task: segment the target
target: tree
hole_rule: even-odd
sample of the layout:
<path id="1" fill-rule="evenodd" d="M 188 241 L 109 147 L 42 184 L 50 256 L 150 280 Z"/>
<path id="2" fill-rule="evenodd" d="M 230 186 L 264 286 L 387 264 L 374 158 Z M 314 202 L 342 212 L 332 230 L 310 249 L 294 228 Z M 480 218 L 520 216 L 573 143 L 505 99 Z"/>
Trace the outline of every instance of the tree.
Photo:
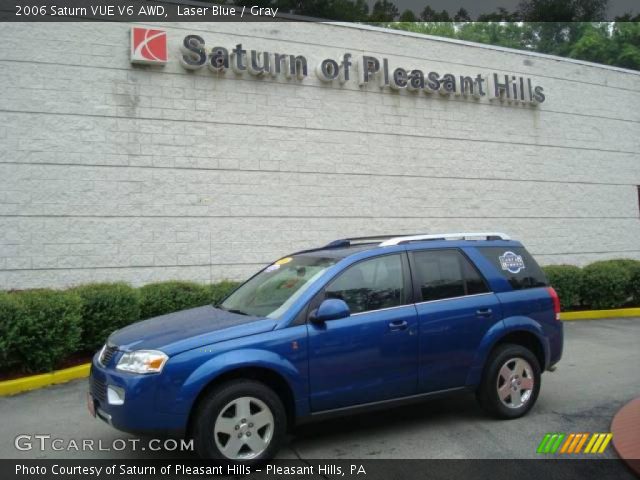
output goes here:
<path id="1" fill-rule="evenodd" d="M 640 22 L 640 13 L 639 13 L 634 16 L 631 12 L 628 12 L 623 15 L 615 17 L 615 21 L 618 22 Z"/>
<path id="2" fill-rule="evenodd" d="M 503 7 L 499 7 L 496 11 L 492 13 L 482 14 L 478 16 L 478 22 L 514 22 L 519 21 L 519 17 L 517 13 L 511 13 Z"/>
<path id="3" fill-rule="evenodd" d="M 582 36 L 586 30 L 587 22 L 603 21 L 608 0 L 522 0 L 518 7 L 517 14 L 522 21 L 532 23 L 536 33 L 530 40 L 535 46 L 536 51 L 564 56 L 568 55 L 572 47 Z"/>
<path id="4" fill-rule="evenodd" d="M 395 4 L 388 0 L 377 0 L 373 6 L 371 14 L 369 20 L 373 22 L 392 22 L 399 14 L 398 8 L 395 5 Z"/>
<path id="5" fill-rule="evenodd" d="M 597 21 L 604 20 L 608 0 L 522 0 L 519 5 L 517 11 L 523 21 L 536 22 L 574 22 Z"/>
<path id="6" fill-rule="evenodd" d="M 438 13 L 434 10 L 427 4 L 421 13 L 420 17 L 423 21 L 428 22 L 449 22 L 452 20 L 449 14 L 445 9 Z"/>
<path id="7" fill-rule="evenodd" d="M 588 24 L 580 37 L 570 48 L 568 52 L 568 57 L 576 58 L 606 64 L 610 64 L 613 56 L 615 53 L 612 48 L 614 46 L 607 31 L 608 24 Z"/>
<path id="8" fill-rule="evenodd" d="M 393 23 L 389 24 L 389 27 L 421 34 L 428 35 L 452 38 L 456 38 L 455 26 L 453 22 L 408 22 L 404 23 Z"/>
<path id="9" fill-rule="evenodd" d="M 360 21 L 367 17 L 368 11 L 368 6 L 365 0 L 276 0 L 276 3 L 281 7 L 283 11 L 291 11 L 296 14 L 301 15 L 318 18 L 346 21 Z"/>
<path id="10" fill-rule="evenodd" d="M 416 22 L 418 19 L 414 12 L 410 10 L 405 10 L 400 16 L 400 22 Z"/>
<path id="11" fill-rule="evenodd" d="M 640 70 L 640 24 L 636 22 L 618 22 L 613 25 L 612 38 L 614 45 L 615 56 L 611 64 L 630 69 Z"/>
<path id="12" fill-rule="evenodd" d="M 526 45 L 529 29 L 526 25 L 510 22 L 468 22 L 458 26 L 456 33 L 456 38 L 463 40 L 512 48 L 523 49 L 527 49 Z"/>
<path id="13" fill-rule="evenodd" d="M 454 16 L 454 21 L 459 22 L 470 22 L 471 20 L 470 16 L 467 10 L 463 8 L 460 8 L 456 13 Z"/>
<path id="14" fill-rule="evenodd" d="M 420 15 L 420 17 L 423 21 L 427 22 L 431 22 L 436 21 L 436 18 L 437 14 L 428 4 L 423 10 Z"/>

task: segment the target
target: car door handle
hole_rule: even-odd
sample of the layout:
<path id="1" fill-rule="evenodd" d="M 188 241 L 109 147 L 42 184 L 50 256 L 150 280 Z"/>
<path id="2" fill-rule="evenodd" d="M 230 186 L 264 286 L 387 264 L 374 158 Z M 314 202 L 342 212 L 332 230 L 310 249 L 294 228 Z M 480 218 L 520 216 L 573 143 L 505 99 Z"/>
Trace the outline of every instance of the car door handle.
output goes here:
<path id="1" fill-rule="evenodd" d="M 395 331 L 404 330 L 408 328 L 408 322 L 404 320 L 400 320 L 398 321 L 394 321 L 390 323 L 389 324 L 389 328 L 391 331 Z"/>
<path id="2" fill-rule="evenodd" d="M 476 311 L 476 315 L 479 317 L 491 317 L 492 315 L 492 309 L 488 308 L 484 309 L 480 309 Z"/>

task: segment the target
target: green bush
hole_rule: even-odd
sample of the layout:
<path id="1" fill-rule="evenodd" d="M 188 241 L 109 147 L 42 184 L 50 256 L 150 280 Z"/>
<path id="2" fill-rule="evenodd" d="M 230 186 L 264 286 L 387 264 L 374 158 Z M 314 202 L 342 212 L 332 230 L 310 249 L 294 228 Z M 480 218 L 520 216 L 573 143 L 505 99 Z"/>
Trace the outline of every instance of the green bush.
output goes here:
<path id="1" fill-rule="evenodd" d="M 9 306 L 13 325 L 6 327 L 10 336 L 8 340 L 8 358 L 7 365 L 18 366 L 23 370 L 29 372 L 51 371 L 64 359 L 77 351 L 81 337 L 81 299 L 76 293 L 47 290 L 33 290 L 8 295 L 10 299 L 4 304 Z"/>
<path id="2" fill-rule="evenodd" d="M 85 285 L 65 291 L 37 290 L 18 292 L 0 292 L 0 371 L 20 369 L 26 372 L 49 371 L 59 366 L 61 361 L 73 354 L 98 349 L 112 331 L 140 320 L 180 310 L 208 304 L 217 304 L 237 286 L 238 282 L 224 281 L 210 285 L 201 285 L 196 283 L 174 281 L 147 285 L 139 289 L 135 289 L 123 283 Z"/>
<path id="3" fill-rule="evenodd" d="M 168 281 L 159 283 L 149 284 L 140 288 L 141 300 L 141 318 L 145 319 L 194 307 L 205 305 L 211 303 L 210 294 L 210 289 L 206 286 L 192 282 L 176 281 Z"/>
<path id="4" fill-rule="evenodd" d="M 619 308 L 629 303 L 633 298 L 632 280 L 639 268 L 639 262 L 632 260 L 609 260 L 592 263 L 583 269 L 581 296 L 583 303 L 596 309 Z"/>
<path id="5" fill-rule="evenodd" d="M 220 303 L 227 296 L 234 290 L 238 287 L 240 283 L 235 281 L 223 280 L 223 281 L 209 285 L 208 287 L 210 291 L 209 298 L 210 298 L 209 303 L 216 305 Z"/>
<path id="6" fill-rule="evenodd" d="M 4 292 L 0 292 L 0 370 L 13 367 L 18 364 L 18 359 L 15 350 L 16 337 L 18 330 L 18 321 L 21 311 L 16 295 L 10 295 Z"/>
<path id="7" fill-rule="evenodd" d="M 640 268 L 635 268 L 632 273 L 630 281 L 630 292 L 632 297 L 632 301 L 634 306 L 640 306 Z"/>
<path id="8" fill-rule="evenodd" d="M 83 331 L 82 335 L 81 348 L 90 351 L 98 350 L 105 342 L 110 333 L 122 327 L 140 320 L 140 295 L 137 290 L 124 283 L 102 284 L 92 284 L 80 287 L 75 290 L 82 300 L 82 309 L 81 314 Z"/>
<path id="9" fill-rule="evenodd" d="M 578 267 L 571 265 L 551 265 L 551 266 L 542 267 L 551 285 L 556 291 L 560 299 L 561 309 L 564 311 L 580 305 L 581 301 L 581 296 L 582 270 Z"/>

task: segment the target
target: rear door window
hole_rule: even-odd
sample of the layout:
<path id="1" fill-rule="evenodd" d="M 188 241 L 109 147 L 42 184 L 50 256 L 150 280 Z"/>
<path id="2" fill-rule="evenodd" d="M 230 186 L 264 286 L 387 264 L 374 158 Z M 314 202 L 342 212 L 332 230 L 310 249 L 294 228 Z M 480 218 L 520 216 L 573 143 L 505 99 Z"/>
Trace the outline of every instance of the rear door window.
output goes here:
<path id="1" fill-rule="evenodd" d="M 548 282 L 544 273 L 532 257 L 524 247 L 478 247 L 477 249 L 485 258 L 491 262 L 494 266 L 504 277 L 509 282 L 513 289 L 517 290 L 547 286 Z"/>
<path id="2" fill-rule="evenodd" d="M 488 292 L 489 290 L 483 278 L 472 264 L 459 250 L 453 249 L 445 250 L 429 250 L 412 252 L 414 274 L 419 292 L 419 301 L 430 301 Z"/>

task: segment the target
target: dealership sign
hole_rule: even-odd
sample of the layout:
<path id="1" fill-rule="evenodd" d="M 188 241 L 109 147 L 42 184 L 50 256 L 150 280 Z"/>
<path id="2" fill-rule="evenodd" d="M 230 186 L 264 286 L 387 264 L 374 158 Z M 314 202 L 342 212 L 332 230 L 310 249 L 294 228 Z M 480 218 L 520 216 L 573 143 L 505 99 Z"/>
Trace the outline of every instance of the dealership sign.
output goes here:
<path id="1" fill-rule="evenodd" d="M 167 33 L 162 30 L 133 27 L 131 33 L 131 63 L 164 64 L 168 61 Z"/>
<path id="2" fill-rule="evenodd" d="M 182 41 L 179 61 L 184 68 L 190 70 L 208 69 L 218 74 L 224 74 L 230 71 L 238 75 L 268 76 L 285 78 L 301 82 L 313 72 L 320 81 L 329 84 L 334 83 L 343 84 L 354 80 L 362 87 L 376 83 L 381 89 L 404 90 L 429 94 L 438 93 L 444 96 L 456 96 L 472 99 L 486 99 L 533 105 L 545 102 L 545 96 L 543 86 L 535 85 L 530 78 L 500 73 L 460 75 L 391 65 L 389 59 L 366 55 L 343 54 L 338 58 L 327 58 L 312 67 L 305 56 L 244 49 L 241 43 L 229 48 L 221 46 L 208 47 L 200 35 L 186 35 Z M 131 37 L 131 63 L 165 64 L 168 60 L 167 35 L 162 30 L 133 27 Z"/>

